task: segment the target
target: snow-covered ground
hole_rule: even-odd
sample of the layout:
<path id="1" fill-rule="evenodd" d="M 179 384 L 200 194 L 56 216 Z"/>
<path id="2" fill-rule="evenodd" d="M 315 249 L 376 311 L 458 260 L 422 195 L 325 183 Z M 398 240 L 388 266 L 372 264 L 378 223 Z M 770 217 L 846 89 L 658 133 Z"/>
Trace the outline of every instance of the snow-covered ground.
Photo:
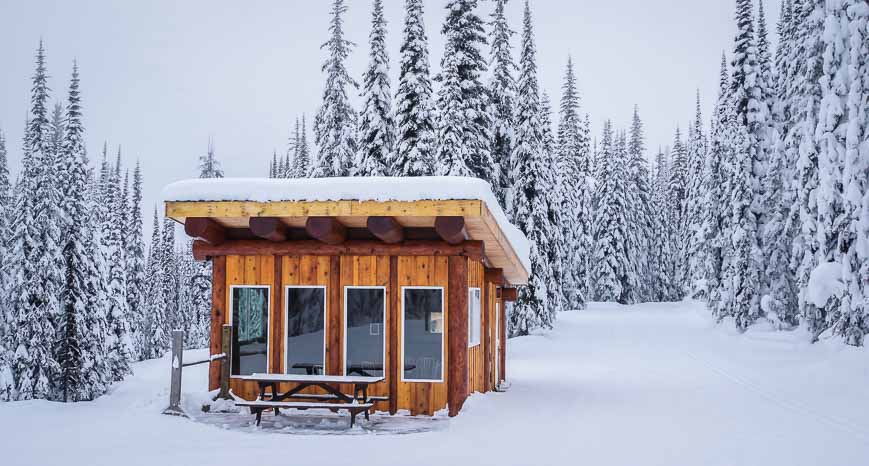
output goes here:
<path id="1" fill-rule="evenodd" d="M 461 416 L 447 421 L 439 419 L 421 433 L 390 435 L 387 431 L 354 431 L 354 435 L 291 435 L 268 428 L 234 427 L 160 415 L 167 401 L 169 366 L 167 359 L 138 363 L 135 375 L 96 402 L 65 405 L 40 401 L 0 404 L 0 465 L 234 465 L 274 462 L 278 464 L 437 465 L 487 464 L 500 465 L 723 465 L 869 465 L 869 351 L 828 344 L 808 345 L 798 335 L 755 330 L 741 336 L 712 325 L 698 303 L 622 306 L 594 303 L 588 311 L 562 314 L 555 331 L 510 341 L 508 373 L 513 386 L 509 392 L 472 396 Z M 185 370 L 185 397 L 193 401 L 205 384 L 205 368 Z"/>

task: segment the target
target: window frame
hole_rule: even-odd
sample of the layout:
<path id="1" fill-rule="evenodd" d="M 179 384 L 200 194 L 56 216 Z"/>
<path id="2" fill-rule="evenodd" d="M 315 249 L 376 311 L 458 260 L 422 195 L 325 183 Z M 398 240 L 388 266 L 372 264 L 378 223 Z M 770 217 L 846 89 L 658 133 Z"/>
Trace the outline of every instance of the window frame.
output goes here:
<path id="1" fill-rule="evenodd" d="M 468 287 L 468 348 L 480 346 L 482 341 L 482 325 L 483 299 L 482 288 L 478 287 Z M 477 315 L 477 339 L 475 343 L 471 337 L 472 335 L 473 321 L 471 317 L 472 313 L 472 307 L 473 301 L 472 297 L 475 290 L 478 292 L 480 297 Z"/>
<path id="2" fill-rule="evenodd" d="M 446 343 L 445 336 L 447 327 L 448 328 L 446 312 L 446 288 L 443 286 L 400 286 L 401 298 L 401 323 L 401 340 L 400 379 L 402 383 L 445 383 L 445 367 L 446 363 L 445 356 L 445 347 Z M 405 343 L 406 339 L 405 326 L 406 315 L 405 308 L 405 290 L 440 290 L 441 294 L 441 313 L 444 318 L 444 327 L 441 333 L 441 367 L 439 379 L 406 379 L 404 367 L 405 363 Z"/>
<path id="3" fill-rule="evenodd" d="M 323 321 L 324 332 L 323 343 L 323 373 L 326 375 L 328 331 L 328 299 L 329 299 L 327 286 L 323 285 L 284 285 L 283 308 L 283 328 L 282 345 L 283 349 L 282 362 L 284 367 L 283 374 L 289 374 L 290 367 L 287 358 L 289 354 L 287 342 L 288 324 L 288 315 L 289 309 L 288 294 L 290 289 L 322 289 L 324 294 Z"/>
<path id="4" fill-rule="evenodd" d="M 235 327 L 234 318 L 234 289 L 238 288 L 242 289 L 246 288 L 257 289 L 266 289 L 268 298 L 268 314 L 266 334 L 267 351 L 266 360 L 266 373 L 271 371 L 272 341 L 271 337 L 272 315 L 272 285 L 240 285 L 230 285 L 229 290 L 229 323 L 233 328 L 233 334 L 237 339 L 238 331 Z M 230 378 L 243 378 L 248 376 L 243 374 L 233 375 L 232 360 L 230 360 Z M 232 339 L 230 345 L 234 346 Z"/>
<path id="5" fill-rule="evenodd" d="M 343 289 L 343 348 L 342 375 L 347 376 L 347 359 L 348 355 L 347 348 L 348 322 L 347 315 L 347 298 L 349 289 L 378 289 L 383 290 L 384 297 L 383 302 L 383 325 L 381 330 L 381 334 L 383 342 L 383 378 L 387 375 L 386 367 L 387 363 L 386 351 L 386 347 L 388 343 L 386 339 L 387 317 L 387 286 L 366 286 L 346 285 Z"/>

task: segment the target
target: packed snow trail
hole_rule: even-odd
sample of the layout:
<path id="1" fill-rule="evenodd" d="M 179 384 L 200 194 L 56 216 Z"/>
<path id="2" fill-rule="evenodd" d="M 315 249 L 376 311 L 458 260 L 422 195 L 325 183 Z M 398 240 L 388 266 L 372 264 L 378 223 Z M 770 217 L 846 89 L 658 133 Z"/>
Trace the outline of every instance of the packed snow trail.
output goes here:
<path id="1" fill-rule="evenodd" d="M 91 403 L 66 404 L 37 401 L 0 404 L 0 463 L 7 465 L 236 465 L 276 460 L 286 464 L 437 465 L 489 464 L 496 465 L 659 465 L 663 466 L 732 465 L 869 465 L 869 351 L 826 343 L 808 345 L 797 333 L 753 331 L 740 335 L 712 325 L 699 303 L 631 305 L 592 304 L 587 311 L 561 314 L 554 331 L 509 341 L 508 375 L 513 385 L 509 392 L 472 396 L 460 416 L 449 421 L 445 429 L 405 435 L 288 435 L 246 427 L 237 431 L 159 414 L 167 402 L 169 358 L 136 364 L 136 375 L 115 387 L 111 394 Z M 185 369 L 184 389 L 189 400 L 205 386 L 205 369 L 200 367 Z"/>

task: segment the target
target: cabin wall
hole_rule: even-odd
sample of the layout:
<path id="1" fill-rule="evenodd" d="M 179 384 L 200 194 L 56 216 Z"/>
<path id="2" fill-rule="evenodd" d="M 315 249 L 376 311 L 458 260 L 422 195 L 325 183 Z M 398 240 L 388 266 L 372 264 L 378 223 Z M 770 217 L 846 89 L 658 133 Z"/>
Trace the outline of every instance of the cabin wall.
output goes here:
<path id="1" fill-rule="evenodd" d="M 488 391 L 485 378 L 486 348 L 485 336 L 487 333 L 487 321 L 486 316 L 487 312 L 486 299 L 486 292 L 484 280 L 484 267 L 482 262 L 468 259 L 468 284 L 469 288 L 480 288 L 481 292 L 481 329 L 480 344 L 468 348 L 468 395 L 477 392 L 484 392 Z"/>
<path id="2" fill-rule="evenodd" d="M 285 372 L 284 341 L 284 286 L 326 286 L 326 356 L 325 373 L 343 376 L 344 356 L 344 286 L 386 286 L 385 344 L 386 348 L 385 372 L 387 380 L 373 387 L 368 394 L 386 396 L 395 393 L 389 402 L 377 402 L 376 409 L 382 411 L 408 410 L 412 414 L 432 414 L 447 407 L 447 390 L 449 378 L 449 334 L 447 324 L 443 330 L 443 382 L 402 382 L 400 373 L 402 344 L 401 333 L 401 286 L 435 286 L 444 288 L 444 323 L 449 322 L 449 258 L 441 256 L 408 257 L 404 256 L 221 256 L 213 259 L 212 354 L 220 353 L 221 325 L 231 323 L 230 297 L 232 285 L 258 285 L 270 287 L 270 298 L 268 368 L 270 372 L 281 373 Z M 230 387 L 237 396 L 251 400 L 258 395 L 256 384 L 231 377 Z M 220 365 L 213 363 L 208 386 L 213 389 L 219 385 Z M 290 390 L 293 384 L 280 384 L 280 391 Z M 345 393 L 351 393 L 353 388 L 347 385 Z"/>

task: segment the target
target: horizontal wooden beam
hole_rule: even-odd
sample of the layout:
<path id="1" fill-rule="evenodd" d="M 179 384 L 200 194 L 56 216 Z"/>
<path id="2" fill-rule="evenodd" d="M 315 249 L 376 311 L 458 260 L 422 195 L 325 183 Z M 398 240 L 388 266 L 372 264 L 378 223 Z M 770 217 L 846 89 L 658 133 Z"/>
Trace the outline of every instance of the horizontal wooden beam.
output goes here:
<path id="1" fill-rule="evenodd" d="M 486 267 L 484 275 L 485 281 L 500 286 L 507 284 L 506 280 L 504 276 L 504 271 L 500 268 L 490 268 Z"/>
<path id="2" fill-rule="evenodd" d="M 503 288 L 501 292 L 501 298 L 506 302 L 516 302 L 518 295 L 518 288 Z"/>
<path id="3" fill-rule="evenodd" d="M 204 241 L 214 245 L 218 245 L 222 243 L 226 240 L 226 232 L 225 228 L 212 219 L 203 217 L 192 217 L 186 219 L 185 225 L 185 233 L 192 238 Z"/>
<path id="4" fill-rule="evenodd" d="M 456 216 L 440 216 L 436 218 L 435 225 L 435 229 L 439 236 L 445 241 L 450 244 L 459 244 L 469 238 L 466 230 L 464 217 Z"/>
<path id="5" fill-rule="evenodd" d="M 483 241 L 466 241 L 459 245 L 453 245 L 440 241 L 407 241 L 396 244 L 389 244 L 378 241 L 348 241 L 342 244 L 332 245 L 313 240 L 278 242 L 262 240 L 229 241 L 217 246 L 196 240 L 193 244 L 193 255 L 196 260 L 205 260 L 210 257 L 233 255 L 248 256 L 264 255 L 297 256 L 315 255 L 326 256 L 358 255 L 365 256 L 462 256 L 481 261 L 485 253 Z"/>
<path id="6" fill-rule="evenodd" d="M 379 216 L 367 217 L 367 227 L 370 232 L 382 241 L 391 244 L 399 243 L 404 240 L 405 234 L 403 226 L 393 217 Z"/>
<path id="7" fill-rule="evenodd" d="M 324 243 L 332 245 L 338 245 L 344 243 L 347 239 L 347 228 L 334 217 L 309 217 L 306 221 L 305 229 L 309 236 Z"/>
<path id="8" fill-rule="evenodd" d="M 478 217 L 482 215 L 483 202 L 479 200 L 419 200 L 415 201 L 279 201 L 265 202 L 243 201 L 166 201 L 166 216 L 180 220 L 189 217 L 235 218 L 253 217 L 298 217 L 321 216 L 392 216 L 396 217 L 407 216 L 461 216 Z"/>
<path id="9" fill-rule="evenodd" d="M 271 241 L 286 241 L 288 237 L 287 234 L 288 228 L 281 219 L 274 217 L 252 217 L 249 221 L 250 230 L 255 235 L 261 238 Z"/>

